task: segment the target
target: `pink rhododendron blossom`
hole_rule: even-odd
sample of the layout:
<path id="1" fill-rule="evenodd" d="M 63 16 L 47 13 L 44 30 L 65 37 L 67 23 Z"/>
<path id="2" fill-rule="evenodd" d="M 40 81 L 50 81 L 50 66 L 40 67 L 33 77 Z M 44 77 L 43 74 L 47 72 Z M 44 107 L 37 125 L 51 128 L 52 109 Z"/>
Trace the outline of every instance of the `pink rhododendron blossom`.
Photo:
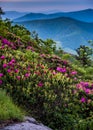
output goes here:
<path id="1" fill-rule="evenodd" d="M 10 66 L 14 65 L 13 64 L 11 61 L 7 64 Z"/>
<path id="2" fill-rule="evenodd" d="M 27 69 L 29 72 L 31 68 L 30 69 L 30 65 Z"/>
<path id="3" fill-rule="evenodd" d="M 92 84 L 89 84 L 89 82 L 82 82 L 84 81 L 80 82 L 78 85 L 77 83 L 76 87 L 79 91 L 80 90 L 84 91 L 86 94 L 93 94 L 93 91 Z M 91 87 L 90 88 L 90 86 L 91 86 Z"/>
<path id="4" fill-rule="evenodd" d="M 11 69 L 8 69 L 7 72 L 10 73 L 11 71 Z"/>
<path id="5" fill-rule="evenodd" d="M 40 81 L 38 84 L 39 87 L 42 87 L 43 85 L 42 81 L 41 83 Z"/>
<path id="6" fill-rule="evenodd" d="M 63 61 L 63 62 L 65 66 L 68 62 L 66 60 Z"/>
<path id="7" fill-rule="evenodd" d="M 30 50 L 33 52 L 34 52 L 34 48 L 30 46 L 29 46 L 25 49 Z"/>
<path id="8" fill-rule="evenodd" d="M 28 50 L 33 48 L 30 46 L 29 46 L 25 49 L 29 49 Z"/>
<path id="9" fill-rule="evenodd" d="M 45 54 L 41 54 L 40 57 L 45 57 L 46 55 Z"/>
<path id="10" fill-rule="evenodd" d="M 0 57 L 3 61 L 5 58 L 5 56 L 3 55 Z"/>
<path id="11" fill-rule="evenodd" d="M 51 73 L 54 75 L 57 73 L 54 71 Z"/>
<path id="12" fill-rule="evenodd" d="M 85 93 L 88 94 L 90 93 L 90 89 L 85 89 Z"/>
<path id="13" fill-rule="evenodd" d="M 20 71 L 17 69 L 15 69 L 15 73 L 18 73 Z"/>
<path id="14" fill-rule="evenodd" d="M 86 98 L 83 97 L 79 100 L 83 103 L 87 102 L 86 101 Z"/>
<path id="15" fill-rule="evenodd" d="M 28 77 L 30 77 L 30 73 L 26 73 L 25 75 L 26 79 Z"/>
<path id="16" fill-rule="evenodd" d="M 12 59 L 11 62 L 14 63 L 15 63 L 15 59 Z"/>
<path id="17" fill-rule="evenodd" d="M 21 76 L 16 76 L 16 77 L 19 81 L 21 78 Z"/>
<path id="18" fill-rule="evenodd" d="M 6 68 L 7 66 L 8 65 L 4 63 L 3 66 L 3 68 Z"/>
<path id="19" fill-rule="evenodd" d="M 74 80 L 77 80 L 76 76 L 75 78 L 74 76 Z"/>
<path id="20" fill-rule="evenodd" d="M 66 72 L 66 68 L 57 67 L 57 69 L 56 70 L 60 72 L 65 73 Z"/>
<path id="21" fill-rule="evenodd" d="M 14 46 L 12 46 L 12 49 L 16 49 L 16 47 Z"/>
<path id="22" fill-rule="evenodd" d="M 81 84 L 77 84 L 76 87 L 78 89 L 82 89 L 82 85 Z"/>
<path id="23" fill-rule="evenodd" d="M 87 82 L 82 82 L 84 81 L 80 82 L 81 85 L 85 87 L 88 87 L 89 85 L 89 83 Z"/>
<path id="24" fill-rule="evenodd" d="M 3 40 L 2 38 L 2 44 L 5 45 L 9 45 L 7 46 L 11 45 L 11 42 L 4 38 Z"/>
<path id="25" fill-rule="evenodd" d="M 5 75 L 2 73 L 0 73 L 0 77 L 3 77 Z"/>
<path id="26" fill-rule="evenodd" d="M 76 75 L 77 73 L 77 71 L 73 71 L 72 70 L 71 75 Z"/>
<path id="27" fill-rule="evenodd" d="M 79 83 L 82 85 L 84 85 L 84 82 L 82 81 Z"/>
<path id="28" fill-rule="evenodd" d="M 15 59 L 12 59 L 8 64 L 8 65 L 13 66 L 15 62 Z"/>
<path id="29" fill-rule="evenodd" d="M 89 83 L 88 82 L 84 82 L 84 86 L 87 87 L 89 86 Z"/>
<path id="30" fill-rule="evenodd" d="M 5 44 L 9 43 L 8 42 L 8 40 L 4 38 L 3 40 L 2 38 L 2 43 Z"/>

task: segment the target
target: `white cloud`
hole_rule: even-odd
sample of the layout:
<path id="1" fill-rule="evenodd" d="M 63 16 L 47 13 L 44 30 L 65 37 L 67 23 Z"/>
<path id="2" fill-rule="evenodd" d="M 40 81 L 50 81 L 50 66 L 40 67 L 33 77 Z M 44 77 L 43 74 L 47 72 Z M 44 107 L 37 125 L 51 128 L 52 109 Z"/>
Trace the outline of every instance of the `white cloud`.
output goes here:
<path id="1" fill-rule="evenodd" d="M 76 51 L 70 48 L 64 48 L 64 52 L 65 51 L 72 54 L 77 55 Z"/>
<path id="2" fill-rule="evenodd" d="M 59 47 L 62 48 L 62 42 L 60 41 L 56 41 L 55 40 L 57 49 L 59 49 Z"/>

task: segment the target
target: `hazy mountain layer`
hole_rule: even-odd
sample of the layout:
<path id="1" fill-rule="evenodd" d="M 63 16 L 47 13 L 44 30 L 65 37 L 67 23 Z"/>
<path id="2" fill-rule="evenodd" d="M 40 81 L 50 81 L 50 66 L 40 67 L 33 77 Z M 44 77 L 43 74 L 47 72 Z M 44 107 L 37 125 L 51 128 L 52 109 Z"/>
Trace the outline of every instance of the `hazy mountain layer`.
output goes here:
<path id="1" fill-rule="evenodd" d="M 27 29 L 31 31 L 31 32 L 35 30 L 39 35 L 39 37 L 44 38 L 42 39 L 50 38 L 58 42 L 62 47 L 66 48 L 75 49 L 81 45 L 81 44 L 88 45 L 88 40 L 93 40 L 93 23 L 89 23 L 81 22 L 77 20 L 75 20 L 71 18 L 62 17 L 60 18 L 45 20 L 39 20 L 24 22 L 20 22 L 17 24 L 23 24 Z"/>
<path id="2" fill-rule="evenodd" d="M 85 10 L 73 12 L 62 12 L 50 14 L 36 13 L 30 13 L 16 19 L 14 21 L 18 22 L 25 21 L 37 20 L 44 19 L 52 19 L 53 18 L 64 17 L 62 16 L 67 17 L 74 18 L 74 19 L 86 22 L 93 22 L 93 9 L 87 9 Z"/>
<path id="3" fill-rule="evenodd" d="M 21 17 L 27 14 L 25 13 L 27 12 L 22 12 L 10 11 L 6 11 L 4 15 L 1 17 L 4 19 L 8 18 L 8 19 L 12 20 L 13 19 L 17 19 L 15 18 Z"/>

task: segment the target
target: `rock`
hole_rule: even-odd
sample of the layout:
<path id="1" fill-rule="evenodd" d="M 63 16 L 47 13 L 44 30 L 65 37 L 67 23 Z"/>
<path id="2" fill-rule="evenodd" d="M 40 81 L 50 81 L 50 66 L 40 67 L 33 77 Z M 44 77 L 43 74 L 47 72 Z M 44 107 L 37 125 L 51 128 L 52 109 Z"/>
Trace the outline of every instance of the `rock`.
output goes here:
<path id="1" fill-rule="evenodd" d="M 37 124 L 38 125 L 39 124 L 35 119 L 31 117 L 25 116 L 24 119 L 24 121 L 28 121 L 30 123 Z"/>
<path id="2" fill-rule="evenodd" d="M 39 123 L 33 118 L 27 117 L 27 115 L 24 119 L 24 122 L 16 124 L 10 125 L 0 129 L 1 130 L 53 130 L 49 128 L 48 127 L 43 125 L 44 124 Z"/>

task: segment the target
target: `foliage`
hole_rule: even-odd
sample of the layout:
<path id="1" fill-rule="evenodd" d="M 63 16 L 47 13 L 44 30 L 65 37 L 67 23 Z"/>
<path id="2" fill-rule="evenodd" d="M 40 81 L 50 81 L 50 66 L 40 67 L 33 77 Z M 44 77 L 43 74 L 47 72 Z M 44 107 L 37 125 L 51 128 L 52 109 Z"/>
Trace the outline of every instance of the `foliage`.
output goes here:
<path id="1" fill-rule="evenodd" d="M 0 20 L 1 18 L 2 20 L 1 15 L 4 15 L 5 14 L 0 6 Z"/>
<path id="2" fill-rule="evenodd" d="M 92 117 L 93 112 L 92 107 L 93 109 L 93 82 L 89 75 L 93 76 L 92 67 L 82 67 L 75 58 L 75 57 L 69 54 L 64 54 L 60 55 L 61 57 L 57 56 L 57 52 L 55 45 L 56 44 L 53 40 L 49 39 L 44 41 L 36 37 L 31 37 L 25 28 L 17 25 L 13 26 L 12 25 L 6 26 L 7 21 L 1 21 L 2 27 L 0 27 L 0 30 L 2 30 L 0 38 L 0 88 L 5 89 L 8 94 L 10 94 L 13 99 L 17 104 L 21 106 L 37 119 L 41 121 L 55 130 L 73 130 L 73 129 L 77 130 L 84 129 L 84 130 L 91 129 L 93 125 L 93 115 Z M 87 48 L 84 46 L 84 53 L 86 52 Z M 89 56 L 84 54 L 84 58 Z M 79 48 L 80 54 L 81 58 L 82 56 Z M 10 32 L 8 31 L 10 27 Z M 85 66 L 85 61 L 84 64 Z"/>
<path id="3" fill-rule="evenodd" d="M 76 55 L 77 60 L 79 60 L 82 65 L 85 66 L 86 65 L 90 65 L 91 64 L 90 55 L 92 55 L 92 49 L 89 47 L 84 45 L 80 45 L 80 47 L 76 49 L 76 51 L 78 55 L 77 57 Z"/>

